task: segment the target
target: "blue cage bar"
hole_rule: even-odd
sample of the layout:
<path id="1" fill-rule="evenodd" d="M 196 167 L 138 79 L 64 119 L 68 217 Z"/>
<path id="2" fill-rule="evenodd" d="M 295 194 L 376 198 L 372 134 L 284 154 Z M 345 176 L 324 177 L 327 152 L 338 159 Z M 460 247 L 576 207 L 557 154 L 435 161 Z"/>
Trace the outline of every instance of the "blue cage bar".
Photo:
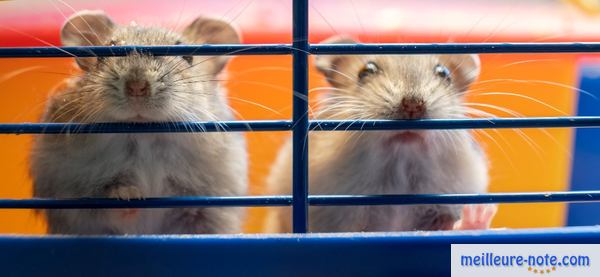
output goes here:
<path id="1" fill-rule="evenodd" d="M 307 233 L 308 205 L 395 205 L 544 202 L 581 202 L 600 201 L 600 191 L 464 194 L 400 195 L 308 195 L 308 131 L 426 129 L 538 128 L 600 127 L 600 116 L 584 116 L 512 118 L 440 119 L 406 121 L 400 120 L 368 120 L 348 121 L 308 119 L 308 56 L 320 54 L 452 54 L 475 53 L 557 53 L 600 52 L 600 43 L 547 43 L 393 44 L 310 44 L 308 38 L 308 0 L 293 0 L 293 42 L 289 44 L 241 45 L 215 45 L 52 47 L 0 48 L 0 58 L 124 56 L 133 51 L 159 56 L 192 55 L 293 55 L 293 115 L 291 120 L 204 122 L 181 122 L 173 124 L 149 123 L 103 123 L 91 124 L 69 123 L 44 123 L 0 124 L 0 134 L 115 133 L 251 131 L 292 131 L 293 145 L 293 194 L 281 196 L 198 197 L 170 197 L 128 201 L 113 199 L 0 199 L 0 208 L 9 209 L 134 208 L 237 206 L 292 206 L 294 233 Z M 52 273 L 64 276 L 76 276 L 83 271 L 95 276 L 118 274 L 153 276 L 168 274 L 184 274 L 200 270 L 206 274 L 223 276 L 242 275 L 249 271 L 261 276 L 278 276 L 284 273 L 288 276 L 330 276 L 337 273 L 346 276 L 376 275 L 381 276 L 437 276 L 449 274 L 449 245 L 453 243 L 600 243 L 600 229 L 596 227 L 571 228 L 540 230 L 520 230 L 461 232 L 442 232 L 424 237 L 414 233 L 355 234 L 316 235 L 304 234 L 253 236 L 236 235 L 184 237 L 154 236 L 84 238 L 70 237 L 0 237 L 0 264 L 8 275 L 28 275 Z M 69 257 L 73 259 L 70 267 L 60 263 Z M 38 261 L 38 266 L 31 266 L 26 260 Z"/>
<path id="2" fill-rule="evenodd" d="M 569 53 L 600 52 L 600 43 L 593 42 L 585 43 L 473 43 L 405 44 L 393 43 L 371 44 L 310 44 L 302 46 L 303 36 L 294 36 L 295 43 L 291 44 L 250 44 L 228 45 L 183 45 L 161 46 L 117 46 L 59 47 L 34 47 L 0 48 L 0 58 L 53 57 L 88 57 L 125 56 L 129 53 L 134 51 L 151 54 L 155 56 L 206 55 L 287 55 L 299 52 L 316 55 L 330 55 L 335 54 L 350 55 L 363 54 L 376 55 L 399 54 L 405 55 L 414 54 L 456 54 L 479 53 Z M 294 23 L 295 28 L 301 24 Z"/>
<path id="3" fill-rule="evenodd" d="M 417 129 L 479 129 L 528 128 L 565 128 L 600 127 L 600 116 L 570 116 L 568 117 L 539 117 L 517 118 L 488 118 L 466 119 L 438 119 L 416 120 L 357 120 L 353 121 L 335 120 L 308 120 L 308 129 L 312 131 L 365 131 L 388 130 Z M 285 131 L 294 130 L 294 121 L 278 120 L 263 120 L 259 121 L 231 121 L 209 122 L 178 122 L 166 124 L 160 123 L 38 123 L 0 124 L 0 134 L 49 134 L 72 133 L 141 133 L 186 132 L 220 132 L 225 131 L 232 132 Z"/>

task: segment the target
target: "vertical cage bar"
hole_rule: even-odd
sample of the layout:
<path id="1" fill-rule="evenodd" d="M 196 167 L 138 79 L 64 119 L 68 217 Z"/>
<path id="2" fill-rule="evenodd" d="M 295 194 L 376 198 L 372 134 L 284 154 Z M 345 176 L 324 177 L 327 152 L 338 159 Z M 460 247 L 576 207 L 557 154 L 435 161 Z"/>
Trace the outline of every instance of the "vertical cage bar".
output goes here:
<path id="1" fill-rule="evenodd" d="M 293 233 L 304 233 L 307 231 L 308 197 L 308 129 L 309 125 L 308 118 L 308 52 L 309 48 L 308 37 L 308 0 L 293 0 L 293 7 L 293 87 L 293 126 L 292 130 L 293 134 L 293 203 L 292 207 L 293 219 Z"/>

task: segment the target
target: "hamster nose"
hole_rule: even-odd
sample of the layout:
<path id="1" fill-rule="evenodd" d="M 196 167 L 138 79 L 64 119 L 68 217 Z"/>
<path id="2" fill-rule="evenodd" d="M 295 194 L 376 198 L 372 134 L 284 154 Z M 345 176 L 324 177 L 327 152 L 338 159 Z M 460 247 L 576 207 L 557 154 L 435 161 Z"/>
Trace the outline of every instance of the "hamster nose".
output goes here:
<path id="1" fill-rule="evenodd" d="M 425 104 L 423 100 L 421 99 L 416 98 L 412 97 L 407 97 L 409 98 L 403 98 L 401 102 L 402 108 L 402 115 L 404 119 L 418 119 L 422 118 L 425 114 Z"/>
<path id="2" fill-rule="evenodd" d="M 150 87 L 148 81 L 136 80 L 127 80 L 125 84 L 126 94 L 133 97 L 148 96 L 150 93 Z"/>

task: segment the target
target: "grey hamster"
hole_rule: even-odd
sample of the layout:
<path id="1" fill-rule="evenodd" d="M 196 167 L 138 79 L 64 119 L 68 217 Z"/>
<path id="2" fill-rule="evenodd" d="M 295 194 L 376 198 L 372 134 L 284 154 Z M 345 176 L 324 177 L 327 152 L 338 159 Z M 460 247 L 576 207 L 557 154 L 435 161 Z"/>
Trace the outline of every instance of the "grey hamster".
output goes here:
<path id="1" fill-rule="evenodd" d="M 146 134 L 66 134 L 37 136 L 32 149 L 30 173 L 33 180 L 34 197 L 49 198 L 113 197 L 124 199 L 173 196 L 231 196 L 244 195 L 247 190 L 247 166 L 245 141 L 241 133 L 150 133 Z M 233 116 L 228 106 L 224 90 L 216 80 L 228 61 L 228 56 L 182 56 L 160 57 L 134 51 L 126 57 L 75 58 L 83 74 L 69 80 L 68 85 L 49 99 L 42 122 L 163 122 L 232 120 Z M 243 216 L 243 208 L 163 208 L 159 209 L 107 209 L 47 210 L 48 232 L 54 234 L 137 234 L 230 233 L 240 232 Z M 229 24 L 220 20 L 198 17 L 181 34 L 164 29 L 138 26 L 134 24 L 122 26 L 116 24 L 102 11 L 80 11 L 69 18 L 61 30 L 61 39 L 64 46 L 164 45 L 183 44 L 236 44 L 240 42 L 239 33 Z"/>
<path id="2" fill-rule="evenodd" d="M 483 152 L 467 130 L 400 130 L 396 131 L 362 131 L 312 132 L 309 136 L 309 193 L 314 194 L 417 194 L 440 193 L 480 193 L 485 191 L 488 184 L 488 162 Z M 463 97 L 469 86 L 478 76 L 480 68 L 478 55 L 322 55 L 316 57 L 315 62 L 317 68 L 332 86 L 323 97 L 315 114 L 318 119 L 354 120 L 359 119 L 397 119 L 466 118 L 466 110 L 463 104 Z M 454 229 L 461 216 L 461 205 L 398 205 L 394 206 L 309 207 L 309 231 L 316 232 L 443 230 Z M 280 151 L 266 183 L 272 194 L 291 194 L 291 143 L 287 142 Z M 291 232 L 289 208 L 273 208 L 267 221 L 267 231 Z M 348 37 L 334 37 L 325 43 L 354 43 Z M 458 223 L 458 228 L 471 225 Z"/>

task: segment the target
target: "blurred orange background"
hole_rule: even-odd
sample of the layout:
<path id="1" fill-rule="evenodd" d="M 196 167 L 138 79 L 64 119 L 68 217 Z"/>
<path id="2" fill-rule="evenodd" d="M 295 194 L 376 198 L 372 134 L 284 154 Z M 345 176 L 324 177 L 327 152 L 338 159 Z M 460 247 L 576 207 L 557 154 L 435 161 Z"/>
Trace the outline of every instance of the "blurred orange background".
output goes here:
<path id="1" fill-rule="evenodd" d="M 598 18 L 560 1 L 457 1 L 450 4 L 444 1 L 334 1 L 311 1 L 311 42 L 317 42 L 336 33 L 351 33 L 365 42 L 479 42 L 506 41 L 571 41 L 598 40 L 600 33 L 591 27 L 599 23 Z M 18 1 L 0 3 L 0 46 L 59 45 L 58 32 L 65 17 L 80 9 L 102 9 L 122 24 L 130 21 L 179 29 L 199 14 L 227 18 L 239 26 L 245 43 L 290 43 L 291 3 L 287 1 L 242 1 L 148 1 L 142 6 L 132 1 L 108 1 L 100 3 L 89 1 L 51 1 L 43 2 Z M 577 64 L 581 55 L 573 54 L 482 54 L 482 74 L 467 101 L 480 104 L 481 110 L 501 116 L 553 116 L 574 114 L 577 97 Z M 505 192 L 568 190 L 572 137 L 572 131 L 567 129 L 527 129 L 522 131 L 506 130 L 475 132 L 490 157 L 491 171 L 490 191 Z M 291 115 L 292 83 L 291 56 L 244 56 L 233 58 L 225 77 L 231 106 L 238 112 L 240 119 L 289 119 Z M 0 122 L 34 122 L 38 120 L 48 94 L 70 76 L 79 73 L 72 59 L 59 58 L 11 59 L 0 59 Z M 0 165 L 3 175 L 0 198 L 31 198 L 31 185 L 27 173 L 27 159 L 31 136 L 1 135 L 0 140 Z M 565 204 L 502 204 L 493 226 L 514 228 L 560 226 L 564 224 Z M 251 195 L 265 194 L 264 180 L 281 143 L 287 139 L 286 131 L 246 133 L 249 148 Z M 43 233 L 45 226 L 40 217 L 28 210 L 0 210 L 0 233 Z M 265 208 L 250 208 L 246 227 L 246 232 L 261 232 Z M 310 88 L 328 85 L 311 66 L 310 73 Z M 312 101 L 322 91 L 311 94 Z"/>

